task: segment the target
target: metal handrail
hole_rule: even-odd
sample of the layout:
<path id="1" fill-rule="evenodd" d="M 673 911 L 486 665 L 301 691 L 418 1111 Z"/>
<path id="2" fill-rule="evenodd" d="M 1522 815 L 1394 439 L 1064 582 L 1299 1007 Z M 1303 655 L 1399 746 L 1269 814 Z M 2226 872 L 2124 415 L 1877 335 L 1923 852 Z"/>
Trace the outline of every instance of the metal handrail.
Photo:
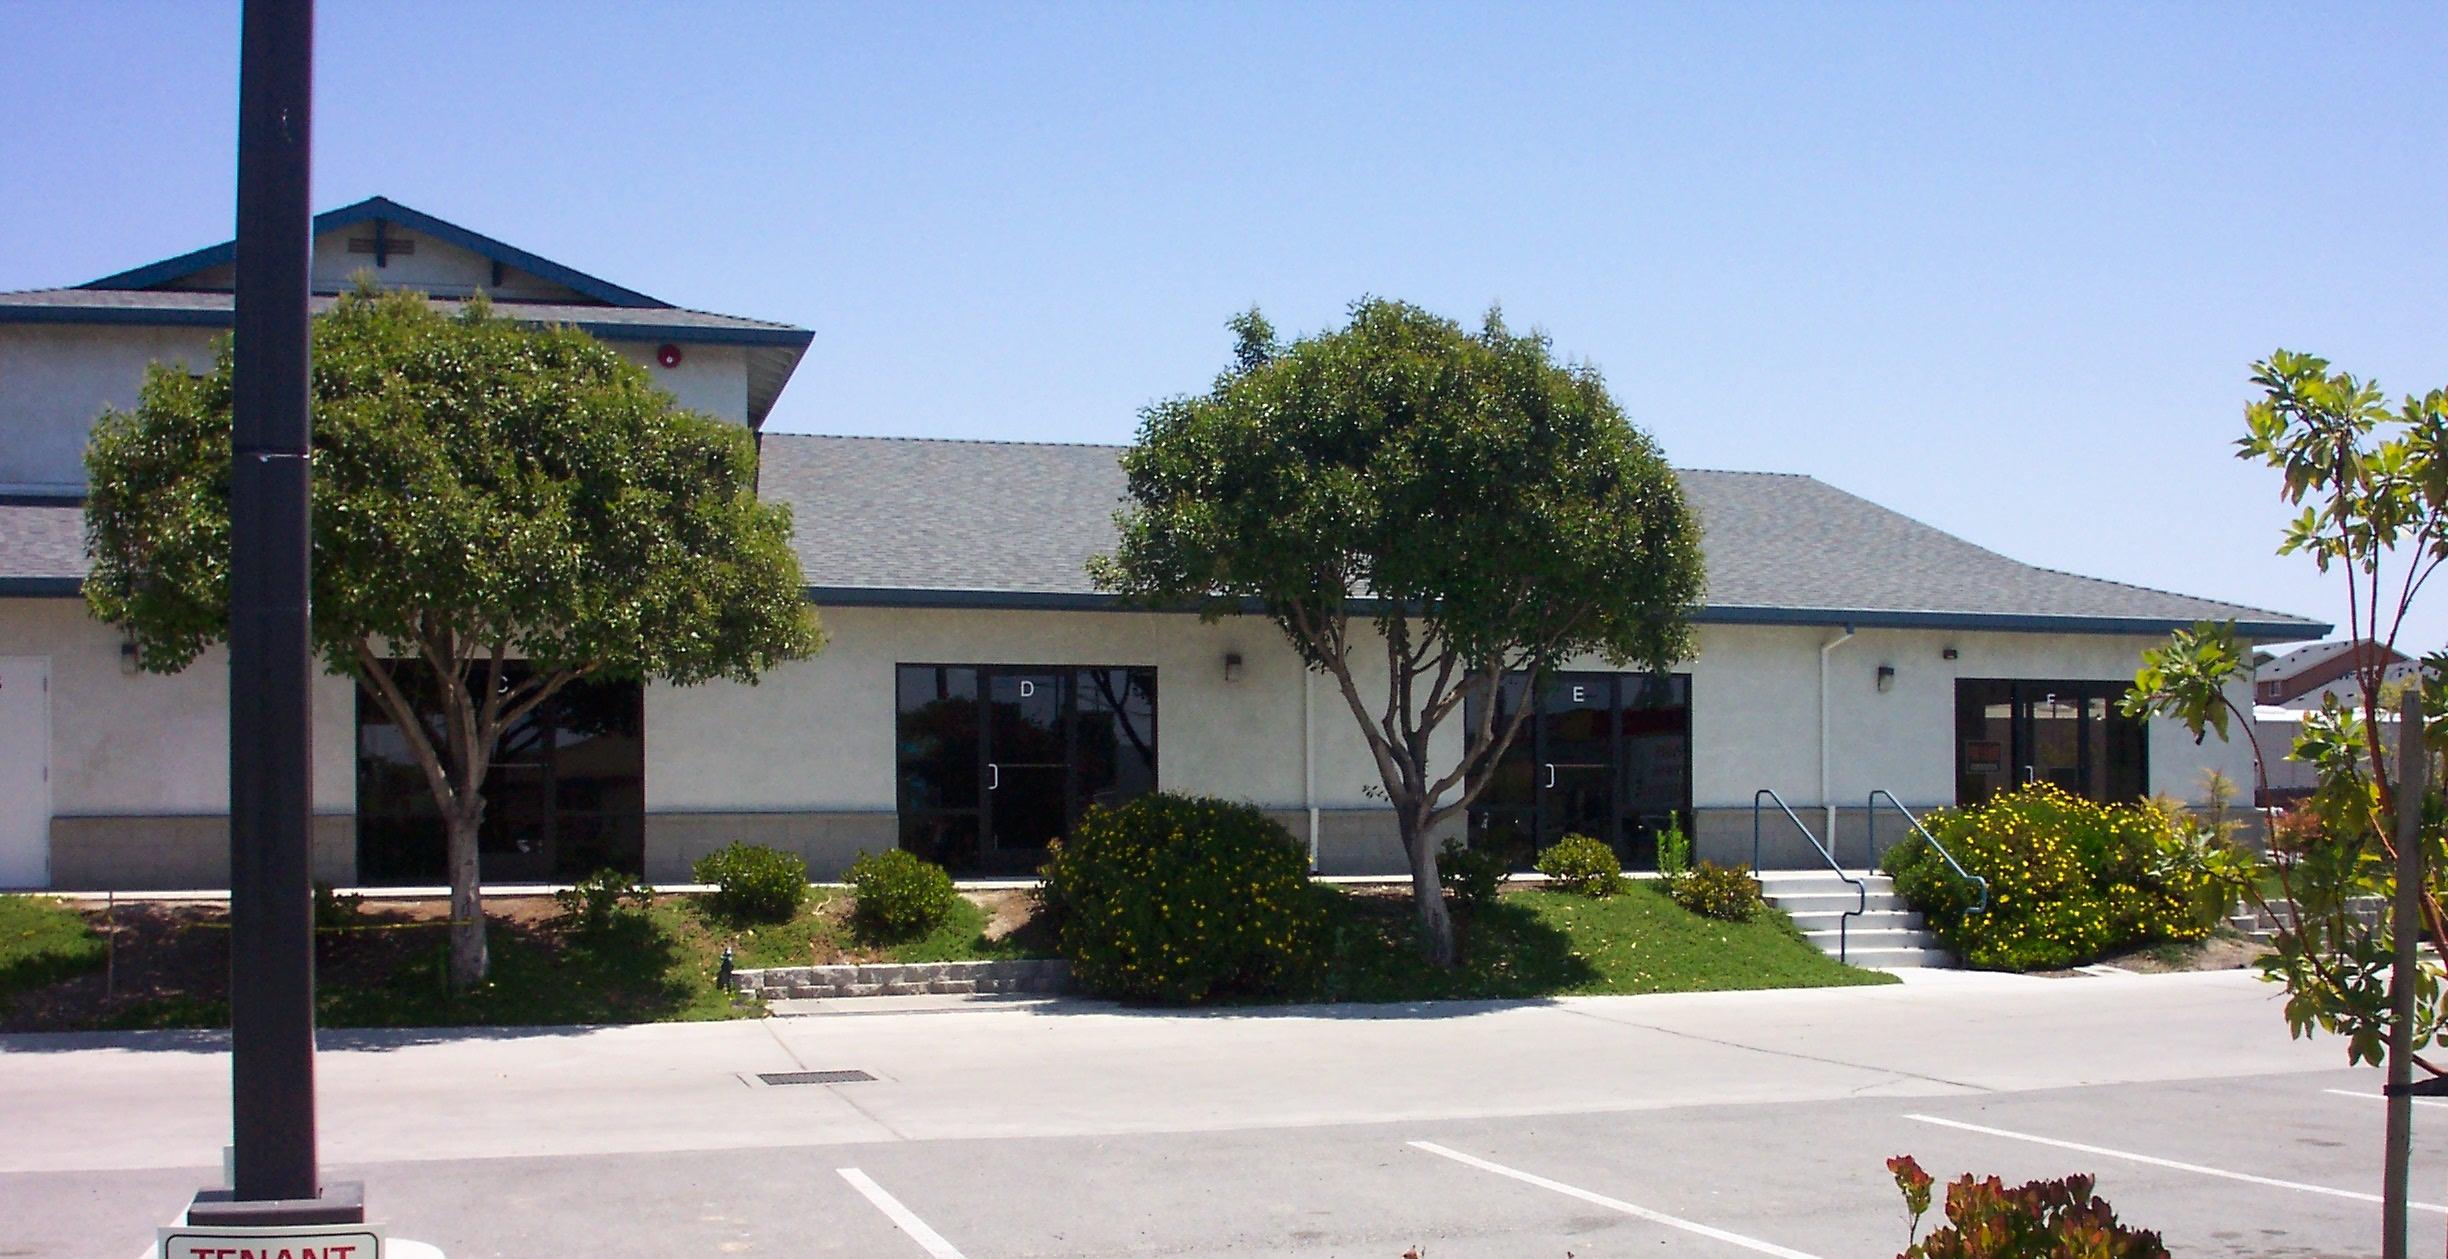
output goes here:
<path id="1" fill-rule="evenodd" d="M 1761 867 L 1763 815 L 1761 805 L 1763 799 L 1772 801 L 1844 882 L 1852 885 L 1858 894 L 1858 905 L 1854 910 L 1846 911 L 1839 918 L 1839 962 L 1846 962 L 1850 920 L 1867 912 L 1867 883 L 1846 872 L 1833 854 L 1772 789 L 1763 788 L 1755 793 L 1753 809 L 1754 815 L 1754 854 L 1752 868 L 1756 876 Z"/>
<path id="2" fill-rule="evenodd" d="M 1876 858 L 1875 831 L 1877 815 L 1875 807 L 1878 798 L 1885 797 L 1893 808 L 1904 816 L 1914 831 L 1921 835 L 1959 876 L 1977 885 L 1979 892 L 1978 904 L 1965 912 L 1985 914 L 1989 904 L 1991 889 L 1987 878 L 1969 872 L 1919 820 L 1890 792 L 1884 789 L 1875 789 L 1870 792 L 1866 806 L 1866 830 L 1872 859 Z"/>

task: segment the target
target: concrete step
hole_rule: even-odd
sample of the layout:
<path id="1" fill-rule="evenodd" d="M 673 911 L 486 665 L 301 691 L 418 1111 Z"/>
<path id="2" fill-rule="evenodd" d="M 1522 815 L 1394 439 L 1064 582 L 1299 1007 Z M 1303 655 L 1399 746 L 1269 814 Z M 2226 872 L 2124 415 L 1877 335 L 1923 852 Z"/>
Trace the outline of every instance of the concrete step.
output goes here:
<path id="1" fill-rule="evenodd" d="M 1926 925 L 1921 914 L 1906 908 L 1872 910 L 1852 917 L 1850 926 L 1856 931 L 1867 929 L 1921 929 Z M 1819 929 L 1834 930 L 1846 914 L 1840 909 L 1807 909 L 1798 911 L 1788 909 L 1788 914 L 1797 927 L 1806 934 Z"/>
<path id="2" fill-rule="evenodd" d="M 1900 897 L 1891 894 L 1872 893 L 1866 899 L 1849 889 L 1842 892 L 1789 894 L 1766 897 L 1768 901 L 1792 915 L 1811 913 L 1838 913 L 1859 908 L 1865 913 L 1910 912 L 1910 905 Z"/>
<path id="3" fill-rule="evenodd" d="M 1841 933 L 1837 927 L 1802 931 L 1804 938 L 1821 947 L 1823 951 L 1834 952 L 1840 939 L 1849 940 L 1852 947 L 1904 947 L 1940 947 L 1935 935 L 1917 928 L 1862 928 L 1857 926 Z"/>
<path id="4" fill-rule="evenodd" d="M 1952 968 L 1955 963 L 1951 955 L 1941 948 L 1920 947 L 1865 948 L 1857 946 L 1848 950 L 1846 961 L 1853 966 L 1874 969 Z"/>

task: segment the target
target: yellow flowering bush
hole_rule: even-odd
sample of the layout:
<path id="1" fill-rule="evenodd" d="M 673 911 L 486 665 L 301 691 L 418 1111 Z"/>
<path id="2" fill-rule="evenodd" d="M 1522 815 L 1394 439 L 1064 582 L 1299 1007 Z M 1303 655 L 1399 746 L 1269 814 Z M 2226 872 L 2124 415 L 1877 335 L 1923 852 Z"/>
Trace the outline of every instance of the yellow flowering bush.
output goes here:
<path id="1" fill-rule="evenodd" d="M 2077 965 L 2124 947 L 2156 941 L 2200 940 L 2214 928 L 2225 910 L 2226 891 L 2210 873 L 2199 828 L 2181 807 L 2165 801 L 2103 806 L 2048 784 L 2032 784 L 1974 807 L 1932 812 L 1922 821 L 1968 871 L 1988 879 L 1991 899 L 1986 913 L 1974 913 L 1978 891 L 1917 835 L 1892 848 L 1881 863 L 1902 897 L 1925 916 L 1933 932 L 1975 967 L 2020 971 Z"/>
<path id="2" fill-rule="evenodd" d="M 1310 883 L 1307 847 L 1252 805 L 1156 792 L 1114 808 L 1091 807 L 1069 839 L 1056 845 L 1042 873 L 1044 903 L 1056 915 L 1058 949 L 1072 964 L 1074 979 L 1089 990 L 1124 999 L 1188 1005 L 1230 995 L 1302 991 L 1322 956 L 1324 906 Z"/>

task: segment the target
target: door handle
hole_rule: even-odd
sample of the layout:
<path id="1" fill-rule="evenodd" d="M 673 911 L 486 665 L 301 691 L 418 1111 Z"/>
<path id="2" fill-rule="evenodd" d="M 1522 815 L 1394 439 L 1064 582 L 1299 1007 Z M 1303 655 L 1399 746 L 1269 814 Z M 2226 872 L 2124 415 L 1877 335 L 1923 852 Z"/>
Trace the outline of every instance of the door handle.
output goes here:
<path id="1" fill-rule="evenodd" d="M 999 764 L 989 763 L 990 779 L 988 786 L 989 791 L 999 790 L 1000 782 Z"/>
<path id="2" fill-rule="evenodd" d="M 1550 789 L 1557 787 L 1558 778 L 1557 768 L 1554 763 L 1546 763 L 1547 779 L 1543 786 Z"/>

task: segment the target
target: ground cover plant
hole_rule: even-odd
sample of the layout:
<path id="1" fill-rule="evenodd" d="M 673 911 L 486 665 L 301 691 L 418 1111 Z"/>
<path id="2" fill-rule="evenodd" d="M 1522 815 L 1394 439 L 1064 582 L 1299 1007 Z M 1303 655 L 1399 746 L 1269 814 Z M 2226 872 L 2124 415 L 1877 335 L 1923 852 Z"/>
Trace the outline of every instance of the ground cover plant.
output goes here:
<path id="1" fill-rule="evenodd" d="M 1054 850 L 1044 870 L 1044 901 L 1055 917 L 1061 954 L 1072 962 L 1074 980 L 1090 991 L 1132 1000 L 1180 1004 L 1291 993 L 1309 988 L 1320 957 L 1321 899 L 1310 882 L 1307 847 L 1252 805 L 1158 792 L 1112 808 L 1094 807 Z"/>
<path id="2" fill-rule="evenodd" d="M 1969 873 L 1987 878 L 1991 895 L 1985 912 L 1977 912 L 1977 891 L 1917 833 L 1891 848 L 1881 862 L 1902 897 L 1925 916 L 1933 933 L 1974 967 L 2008 970 L 2052 969 L 2087 963 L 2113 951 L 2151 942 L 2202 940 L 2223 920 L 2232 895 L 2194 823 L 2179 808 L 2160 802 L 2104 806 L 2048 784 L 2031 784 L 1973 807 L 1930 812 L 1922 823 Z"/>

